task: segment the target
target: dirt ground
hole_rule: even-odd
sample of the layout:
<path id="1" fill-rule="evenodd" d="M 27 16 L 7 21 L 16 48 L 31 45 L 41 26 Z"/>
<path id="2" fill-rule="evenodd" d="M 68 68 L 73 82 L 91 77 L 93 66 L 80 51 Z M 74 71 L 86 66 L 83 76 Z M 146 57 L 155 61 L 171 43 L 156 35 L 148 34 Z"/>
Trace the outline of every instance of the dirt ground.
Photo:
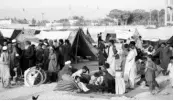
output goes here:
<path id="1" fill-rule="evenodd" d="M 161 91 L 159 94 L 155 95 L 151 95 L 148 90 L 148 87 L 143 86 L 135 86 L 137 87 L 133 90 L 123 95 L 117 96 L 119 95 L 107 94 L 96 93 L 82 94 L 78 94 L 74 92 L 70 92 L 54 91 L 53 90 L 56 85 L 56 83 L 47 84 L 43 84 L 39 86 L 35 87 L 16 86 L 12 87 L 14 88 L 6 89 L 0 88 L 0 99 L 3 100 L 31 100 L 32 96 L 36 96 L 39 95 L 39 100 L 93 100 L 97 99 L 98 100 L 103 99 L 110 100 L 108 99 L 115 100 L 172 100 L 173 98 L 173 88 L 170 87 L 170 83 L 167 79 L 169 78 L 166 76 L 162 76 L 162 75 L 158 77 L 157 76 L 157 81 L 160 85 Z M 90 71 L 94 71 L 98 70 L 98 66 L 97 62 L 93 61 L 94 62 L 82 62 L 84 63 L 73 64 L 74 67 L 79 69 L 85 65 L 89 67 Z"/>

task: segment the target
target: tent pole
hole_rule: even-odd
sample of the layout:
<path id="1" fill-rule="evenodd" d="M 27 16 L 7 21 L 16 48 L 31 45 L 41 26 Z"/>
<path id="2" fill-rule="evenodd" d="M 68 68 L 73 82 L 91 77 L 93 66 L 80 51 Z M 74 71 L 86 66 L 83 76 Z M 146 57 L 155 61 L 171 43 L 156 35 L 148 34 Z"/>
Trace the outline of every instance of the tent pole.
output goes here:
<path id="1" fill-rule="evenodd" d="M 78 49 L 79 36 L 78 32 L 77 31 L 78 36 L 77 37 L 76 50 L 76 54 L 75 55 L 76 59 L 75 57 L 76 60 L 75 60 L 77 65 L 77 53 Z"/>

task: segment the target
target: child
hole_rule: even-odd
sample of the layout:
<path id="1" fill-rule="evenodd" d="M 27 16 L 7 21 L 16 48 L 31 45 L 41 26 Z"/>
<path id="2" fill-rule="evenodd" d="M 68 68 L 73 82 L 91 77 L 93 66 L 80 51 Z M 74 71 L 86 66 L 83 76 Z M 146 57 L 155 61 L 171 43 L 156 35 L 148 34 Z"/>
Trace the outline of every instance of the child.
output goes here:
<path id="1" fill-rule="evenodd" d="M 89 90 L 86 86 L 85 84 L 80 81 L 80 77 L 78 76 L 75 77 L 75 82 L 76 82 L 79 88 L 79 91 L 77 92 L 82 92 L 80 91 L 84 92 L 88 92 Z"/>
<path id="2" fill-rule="evenodd" d="M 159 92 L 159 86 L 156 80 L 155 81 L 156 75 L 155 77 L 155 72 L 157 69 L 157 68 L 153 61 L 152 60 L 152 55 L 148 55 L 147 57 L 147 61 L 145 63 L 145 78 L 147 82 L 147 83 L 149 86 L 150 91 L 154 96 L 154 94 Z M 157 90 L 154 89 L 157 88 Z"/>
<path id="3" fill-rule="evenodd" d="M 143 60 L 139 61 L 139 66 L 136 67 L 140 67 L 138 69 L 138 74 L 142 75 L 141 76 L 140 82 L 139 80 L 137 83 L 137 85 L 139 85 L 143 82 L 146 82 L 145 77 L 145 62 L 143 61 L 147 61 L 144 57 Z"/>
<path id="4" fill-rule="evenodd" d="M 0 73 L 1 71 L 0 75 L 3 88 L 4 87 L 9 87 L 10 85 L 10 78 L 11 78 L 9 66 L 9 58 L 7 50 L 7 46 L 4 46 L 3 49 L 3 51 L 0 57 L 0 63 L 1 67 L 0 65 Z"/>
<path id="5" fill-rule="evenodd" d="M 173 89 L 173 56 L 171 56 L 170 59 L 170 64 L 169 62 L 167 72 L 169 72 L 169 76 L 172 87 Z"/>

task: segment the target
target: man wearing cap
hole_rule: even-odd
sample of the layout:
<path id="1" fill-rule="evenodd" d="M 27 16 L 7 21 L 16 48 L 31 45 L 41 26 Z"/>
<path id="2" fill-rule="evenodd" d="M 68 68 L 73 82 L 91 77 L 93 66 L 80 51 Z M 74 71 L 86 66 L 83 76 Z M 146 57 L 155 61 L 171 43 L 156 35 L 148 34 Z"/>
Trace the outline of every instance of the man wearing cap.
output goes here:
<path id="1" fill-rule="evenodd" d="M 13 70 L 17 70 L 15 69 L 20 68 L 20 62 L 22 51 L 17 45 L 15 38 L 13 41 L 12 39 L 12 53 L 10 54 L 11 60 L 10 58 L 12 65 L 12 70 L 10 71 L 14 72 L 11 74 L 14 74 L 15 71 Z M 14 76 L 14 75 L 10 75 L 13 76 Z"/>

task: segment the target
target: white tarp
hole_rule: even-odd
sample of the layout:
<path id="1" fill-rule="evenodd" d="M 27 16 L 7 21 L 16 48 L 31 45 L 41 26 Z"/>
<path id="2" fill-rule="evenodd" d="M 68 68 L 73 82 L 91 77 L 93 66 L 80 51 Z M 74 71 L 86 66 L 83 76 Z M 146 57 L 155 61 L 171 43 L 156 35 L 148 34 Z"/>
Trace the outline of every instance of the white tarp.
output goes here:
<path id="1" fill-rule="evenodd" d="M 115 26 L 108 26 L 110 27 L 102 26 L 95 26 L 91 27 L 85 27 L 83 28 L 85 32 L 88 28 L 88 30 L 95 42 L 97 42 L 97 34 L 99 34 L 101 32 L 105 32 L 105 30 L 115 29 L 115 31 L 117 34 L 117 38 L 123 39 L 127 39 L 131 37 L 134 33 L 136 30 L 137 28 L 137 30 L 142 37 L 143 40 L 150 40 L 155 41 L 159 39 L 164 40 L 166 40 L 170 38 L 173 34 L 173 27 L 163 27 L 155 29 L 147 29 L 143 26 L 117 26 L 119 27 Z M 103 35 L 102 37 L 104 41 L 105 36 Z"/>
<path id="2" fill-rule="evenodd" d="M 67 39 L 68 38 L 71 31 L 41 31 L 40 34 L 36 35 L 37 38 L 41 39 L 45 39 L 45 38 L 54 40 L 55 39 Z"/>
<path id="3" fill-rule="evenodd" d="M 160 27 L 162 28 L 154 29 L 148 29 L 142 28 L 138 29 L 139 33 L 142 35 L 142 39 L 145 40 L 153 40 L 151 41 L 160 40 L 158 39 L 162 40 L 166 40 L 170 38 L 172 35 L 173 37 L 173 27 Z"/>
<path id="4" fill-rule="evenodd" d="M 2 33 L 3 37 L 11 38 L 11 37 L 13 33 L 14 29 L 0 29 L 0 30 Z"/>

